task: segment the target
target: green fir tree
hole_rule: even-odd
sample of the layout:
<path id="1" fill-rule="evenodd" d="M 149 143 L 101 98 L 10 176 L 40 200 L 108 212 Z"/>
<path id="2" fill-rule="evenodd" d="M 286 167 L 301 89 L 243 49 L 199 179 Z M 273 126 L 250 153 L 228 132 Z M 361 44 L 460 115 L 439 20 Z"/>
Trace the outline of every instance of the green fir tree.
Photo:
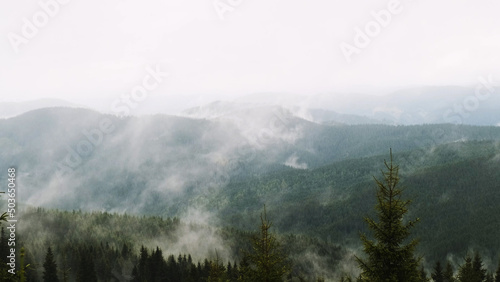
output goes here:
<path id="1" fill-rule="evenodd" d="M 495 276 L 495 282 L 500 282 L 500 260 L 499 263 Z"/>
<path id="2" fill-rule="evenodd" d="M 360 235 L 364 246 L 364 251 L 368 257 L 364 259 L 356 257 L 361 272 L 360 281 L 380 282 L 415 282 L 421 280 L 419 269 L 420 258 L 415 256 L 415 249 L 418 243 L 417 239 L 405 244 L 410 234 L 410 230 L 418 220 L 412 221 L 404 222 L 404 217 L 408 211 L 408 207 L 411 201 L 402 199 L 403 190 L 399 185 L 399 167 L 393 164 L 392 149 L 390 155 L 390 162 L 383 161 L 387 170 L 382 172 L 383 180 L 374 179 L 378 188 L 377 193 L 377 203 L 375 207 L 377 213 L 378 221 L 368 217 L 364 219 L 374 234 L 375 240 L 371 240 L 364 234 Z"/>
<path id="3" fill-rule="evenodd" d="M 242 275 L 240 280 L 244 281 L 263 282 L 276 282 L 283 281 L 284 278 L 289 272 L 290 267 L 280 245 L 275 235 L 270 232 L 272 224 L 267 218 L 266 210 L 264 206 L 264 211 L 261 215 L 261 223 L 259 235 L 252 238 L 252 251 L 246 255 L 244 260 L 241 265 L 241 269 Z"/>
<path id="4" fill-rule="evenodd" d="M 59 279 L 57 275 L 57 265 L 54 259 L 54 256 L 50 247 L 48 247 L 44 263 L 43 264 L 44 269 L 43 274 L 43 281 L 46 282 L 59 282 Z"/>
<path id="5" fill-rule="evenodd" d="M 487 270 L 484 268 L 482 259 L 480 255 L 476 252 L 474 257 L 472 265 L 474 276 L 474 281 L 471 282 L 483 282 L 486 278 Z"/>
<path id="6" fill-rule="evenodd" d="M 459 271 L 457 276 L 457 280 L 460 282 L 474 282 L 475 280 L 474 270 L 473 268 L 472 257 L 468 254 L 465 259 L 465 263 L 464 264 L 460 266 Z"/>
<path id="7" fill-rule="evenodd" d="M 432 272 L 431 277 L 432 278 L 434 282 L 444 282 L 444 275 L 442 267 L 440 262 L 438 260 L 435 265 Z"/>
<path id="8" fill-rule="evenodd" d="M 454 277 L 454 272 L 453 267 L 450 262 L 447 262 L 445 270 L 444 269 L 443 280 L 445 282 L 454 282 L 456 281 Z"/>

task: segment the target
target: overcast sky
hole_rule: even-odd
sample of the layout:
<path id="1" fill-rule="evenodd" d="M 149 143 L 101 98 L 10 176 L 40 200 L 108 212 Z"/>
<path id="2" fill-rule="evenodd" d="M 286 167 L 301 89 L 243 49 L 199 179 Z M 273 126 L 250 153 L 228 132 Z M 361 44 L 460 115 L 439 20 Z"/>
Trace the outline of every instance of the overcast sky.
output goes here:
<path id="1" fill-rule="evenodd" d="M 333 0 L 196 0 L 107 0 L 61 0 L 19 1 L 9 0 L 0 2 L 0 101 L 17 101 L 41 98 L 59 98 L 78 103 L 104 108 L 148 79 L 147 66 L 171 73 L 150 92 L 151 97 L 161 97 L 173 105 L 178 103 L 189 106 L 217 99 L 231 99 L 254 93 L 271 92 L 307 94 L 348 92 L 352 91 L 381 93 L 402 87 L 426 85 L 476 85 L 478 77 L 490 75 L 500 79 L 500 1 L 490 0 L 467 1 L 453 0 L 403 0 L 399 1 Z M 53 3 L 43 8 L 41 3 Z"/>

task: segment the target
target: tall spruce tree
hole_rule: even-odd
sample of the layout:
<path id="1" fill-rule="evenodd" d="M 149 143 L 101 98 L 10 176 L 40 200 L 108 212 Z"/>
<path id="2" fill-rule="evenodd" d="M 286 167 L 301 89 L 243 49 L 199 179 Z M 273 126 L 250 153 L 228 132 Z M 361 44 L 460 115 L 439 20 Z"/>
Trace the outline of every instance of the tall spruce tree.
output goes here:
<path id="1" fill-rule="evenodd" d="M 472 257 L 468 254 L 465 259 L 465 263 L 461 266 L 460 266 L 457 278 L 459 282 L 473 282 L 475 281 L 475 277 L 473 268 Z"/>
<path id="2" fill-rule="evenodd" d="M 68 262 L 66 256 L 67 255 L 63 255 L 62 261 L 62 265 L 60 270 L 62 277 L 62 282 L 68 282 L 69 280 L 69 276 L 71 269 L 68 264 Z"/>
<path id="3" fill-rule="evenodd" d="M 80 256 L 79 267 L 76 274 L 77 274 L 76 281 L 79 282 L 96 282 L 98 281 L 96 273 L 91 250 L 85 249 L 85 248 L 80 251 Z"/>
<path id="4" fill-rule="evenodd" d="M 273 235 L 270 231 L 272 224 L 269 220 L 268 222 L 265 206 L 264 211 L 261 215 L 261 223 L 259 235 L 252 238 L 252 252 L 245 254 L 244 263 L 241 264 L 241 281 L 266 282 L 274 282 L 283 281 L 283 279 L 289 272 L 289 265 L 286 257 L 283 252 L 283 250 L 274 234 Z M 248 267 L 246 264 L 248 261 Z"/>
<path id="5" fill-rule="evenodd" d="M 393 164 L 392 149 L 390 152 L 390 163 L 384 162 L 387 171 L 382 171 L 383 180 L 381 181 L 374 177 L 378 189 L 376 194 L 377 202 L 375 209 L 377 213 L 378 221 L 368 217 L 364 219 L 374 234 L 375 240 L 371 240 L 364 234 L 360 235 L 364 246 L 364 251 L 368 257 L 366 260 L 356 256 L 357 261 L 362 273 L 360 277 L 361 281 L 382 282 L 415 282 L 420 280 L 419 266 L 420 260 L 414 254 L 418 241 L 414 239 L 405 244 L 410 234 L 410 230 L 418 220 L 412 221 L 404 222 L 403 217 L 408 211 L 408 206 L 412 201 L 402 199 L 403 190 L 399 185 L 399 167 Z"/>
<path id="6" fill-rule="evenodd" d="M 447 262 L 443 278 L 445 279 L 442 281 L 447 282 L 454 282 L 456 281 L 454 277 L 454 272 L 453 267 L 450 262 Z"/>
<path id="7" fill-rule="evenodd" d="M 473 260 L 472 265 L 474 276 L 474 281 L 471 282 L 483 282 L 486 278 L 486 276 L 487 270 L 484 268 L 482 259 L 479 253 L 477 252 L 476 252 Z"/>
<path id="8" fill-rule="evenodd" d="M 499 263 L 495 276 L 495 282 L 500 282 L 500 260 Z"/>
<path id="9" fill-rule="evenodd" d="M 57 275 L 57 265 L 54 259 L 54 256 L 50 247 L 48 247 L 44 263 L 43 264 L 44 269 L 43 276 L 43 281 L 46 282 L 59 282 L 59 279 Z"/>
<path id="10" fill-rule="evenodd" d="M 7 257 L 9 253 L 8 243 L 8 239 L 5 234 L 5 230 L 4 227 L 1 227 L 0 240 L 0 261 L 3 265 L 4 264 L 8 263 L 7 258 Z"/>
<path id="11" fill-rule="evenodd" d="M 208 282 L 223 282 L 227 281 L 226 269 L 223 264 L 223 263 L 219 257 L 219 256 L 216 250 L 216 256 L 215 260 L 210 262 L 210 270 L 208 280 Z"/>
<path id="12" fill-rule="evenodd" d="M 435 265 L 432 272 L 431 277 L 432 278 L 434 282 L 444 282 L 444 275 L 442 267 L 440 262 L 438 260 Z"/>
<path id="13" fill-rule="evenodd" d="M 422 265 L 419 272 L 419 281 L 422 282 L 426 282 L 430 281 L 428 277 L 427 278 L 427 274 L 423 265 Z"/>
<path id="14" fill-rule="evenodd" d="M 18 282 L 26 282 L 26 270 L 29 269 L 30 265 L 30 264 L 25 265 L 25 259 L 26 253 L 24 247 L 22 247 L 20 251 L 20 268 L 17 274 L 19 278 Z"/>

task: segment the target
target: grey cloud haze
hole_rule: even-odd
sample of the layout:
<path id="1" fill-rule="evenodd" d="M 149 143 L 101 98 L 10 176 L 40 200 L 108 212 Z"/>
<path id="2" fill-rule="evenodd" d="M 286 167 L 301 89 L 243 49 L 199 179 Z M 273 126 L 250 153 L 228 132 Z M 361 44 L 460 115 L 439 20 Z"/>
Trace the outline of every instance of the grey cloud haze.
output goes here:
<path id="1" fill-rule="evenodd" d="M 156 98 L 144 104 L 161 102 L 167 111 L 174 111 L 220 99 L 231 100 L 251 93 L 272 92 L 307 94 L 349 92 L 385 92 L 403 87 L 427 85 L 475 85 L 479 76 L 498 76 L 500 37 L 496 31 L 500 21 L 497 15 L 500 5 L 499 1 L 408 1 L 333 1 L 329 0 L 301 1 L 229 1 L 225 0 L 189 1 L 69 1 L 43 0 L 39 2 L 22 2 L 8 1 L 0 4 L 0 62 L 0 101 L 18 101 L 42 98 L 59 98 L 105 110 L 119 96 L 142 81 L 145 67 L 158 64 L 173 76 L 152 93 Z M 359 49 L 347 61 L 340 47 L 343 42 Z M 384 18 L 383 11 L 396 4 L 399 12 Z M 361 46 L 355 45 L 360 36 L 369 42 Z M 27 31 L 31 39 L 22 34 Z"/>

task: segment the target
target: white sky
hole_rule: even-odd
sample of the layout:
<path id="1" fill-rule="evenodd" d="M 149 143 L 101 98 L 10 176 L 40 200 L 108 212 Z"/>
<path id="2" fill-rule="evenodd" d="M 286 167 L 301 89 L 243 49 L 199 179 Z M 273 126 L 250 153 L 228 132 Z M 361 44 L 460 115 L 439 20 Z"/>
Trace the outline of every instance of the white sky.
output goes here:
<path id="1" fill-rule="evenodd" d="M 23 17 L 33 22 L 33 17 L 43 11 L 38 1 L 4 0 L 0 4 L 0 101 L 17 101 L 44 98 L 58 98 L 103 108 L 141 82 L 146 74 L 145 66 L 157 64 L 171 75 L 152 94 L 172 104 L 191 105 L 217 99 L 229 99 L 252 93 L 271 92 L 310 94 L 345 91 L 365 91 L 424 85 L 475 85 L 479 76 L 492 75 L 500 80 L 500 1 L 490 0 L 465 1 L 461 0 L 401 0 L 402 13 L 392 15 L 391 22 L 348 62 L 339 47 L 343 41 L 354 46 L 355 27 L 363 29 L 373 18 L 370 12 L 385 9 L 390 1 L 342 0 L 216 0 L 223 3 L 233 3 L 236 7 L 221 20 L 213 6 L 214 0 L 84 0 L 72 0 L 66 4 L 58 4 L 59 8 L 28 42 L 19 45 L 19 53 L 15 52 L 9 40 L 12 32 L 22 37 Z M 56 0 L 40 0 L 44 3 Z"/>

